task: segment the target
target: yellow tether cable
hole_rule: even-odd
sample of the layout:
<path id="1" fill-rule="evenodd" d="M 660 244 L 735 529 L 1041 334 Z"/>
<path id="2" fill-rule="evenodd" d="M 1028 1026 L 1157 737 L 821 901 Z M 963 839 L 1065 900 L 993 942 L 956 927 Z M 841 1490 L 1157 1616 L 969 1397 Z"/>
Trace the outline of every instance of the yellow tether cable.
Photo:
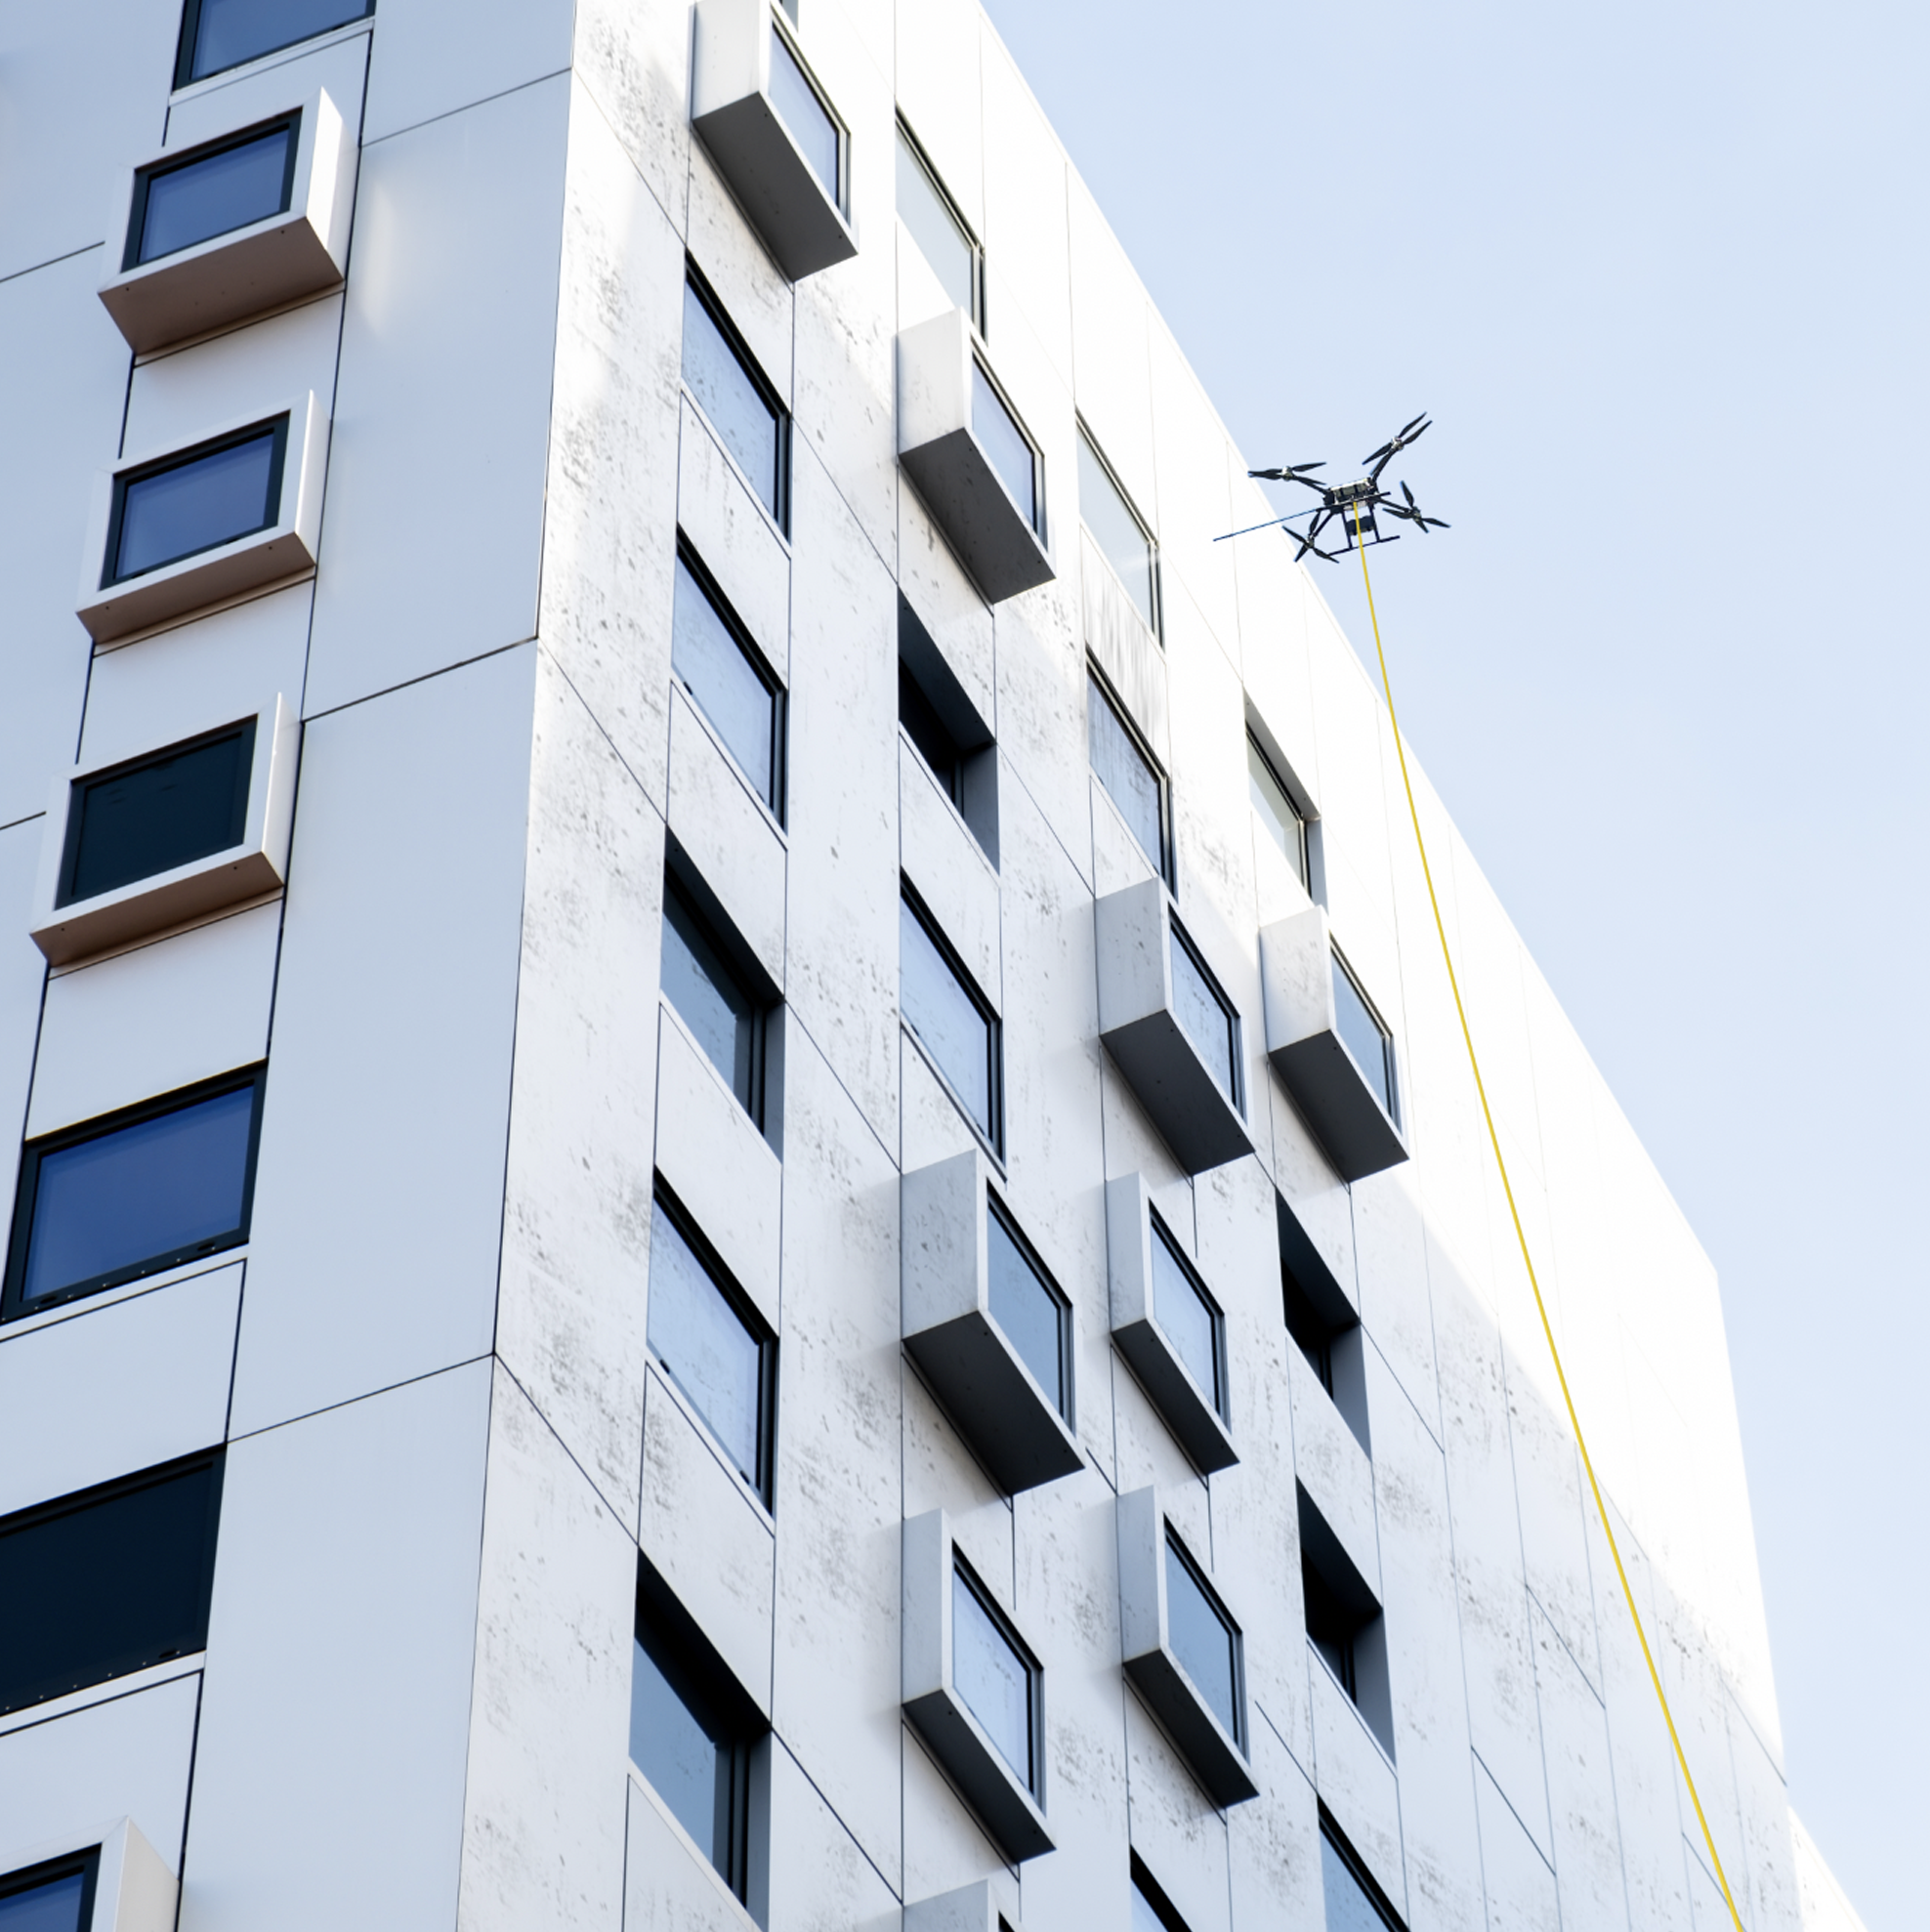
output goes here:
<path id="1" fill-rule="evenodd" d="M 1486 1091 L 1431 872 L 1396 714 L 1357 508 L 1352 513 L 1380 673 L 1412 825 L 1443 956 L 1485 1121 L 1537 1311 L 1601 1523 L 1649 1672 L 1700 1829 L 1737 1932 L 1744 1930 L 1659 1677 L 1581 1428 L 1533 1264 Z"/>

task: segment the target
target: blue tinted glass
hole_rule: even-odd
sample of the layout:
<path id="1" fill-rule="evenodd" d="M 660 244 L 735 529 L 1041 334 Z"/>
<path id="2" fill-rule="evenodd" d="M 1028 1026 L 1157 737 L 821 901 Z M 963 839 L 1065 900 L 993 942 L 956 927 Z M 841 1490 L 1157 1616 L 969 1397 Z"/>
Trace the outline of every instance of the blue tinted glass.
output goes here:
<path id="1" fill-rule="evenodd" d="M 1167 1638 L 1174 1656 L 1230 1737 L 1238 1743 L 1240 1734 L 1236 1706 L 1235 1638 L 1186 1561 L 1168 1541 L 1165 1553 L 1167 1592 Z"/>
<path id="2" fill-rule="evenodd" d="M 1036 531 L 1039 525 L 1034 456 L 1030 443 L 976 361 L 973 369 L 972 433 L 1029 525 Z"/>
<path id="3" fill-rule="evenodd" d="M 241 1234 L 255 1087 L 249 1085 L 47 1154 L 39 1161 L 21 1300 L 28 1304 L 65 1288 L 173 1256 L 182 1257 Z"/>
<path id="4" fill-rule="evenodd" d="M 1390 1117 L 1395 1113 L 1389 1076 L 1387 1038 L 1349 973 L 1336 958 L 1331 962 L 1336 1023 L 1343 1042 Z"/>
<path id="5" fill-rule="evenodd" d="M 1170 937 L 1170 971 L 1175 1014 L 1184 1031 L 1230 1103 L 1236 1097 L 1233 1021 L 1204 972 L 1176 929 Z"/>
<path id="6" fill-rule="evenodd" d="M 1065 1407 L 1062 1358 L 1063 1318 L 1061 1304 L 1037 1273 L 996 1211 L 987 1211 L 987 1288 L 989 1313 L 1047 1396 L 1063 1411 Z"/>
<path id="7" fill-rule="evenodd" d="M 771 103 L 833 202 L 841 205 L 838 128 L 791 52 L 782 34 L 773 27 L 770 81 Z"/>
<path id="8" fill-rule="evenodd" d="M 1081 519 L 1108 562 L 1113 567 L 1148 628 L 1154 628 L 1153 547 L 1105 467 L 1081 435 L 1079 450 L 1079 495 Z"/>
<path id="9" fill-rule="evenodd" d="M 948 297 L 977 320 L 976 250 L 902 131 L 897 139 L 897 211 Z"/>
<path id="10" fill-rule="evenodd" d="M 148 262 L 285 210 L 289 153 L 296 136 L 293 126 L 285 126 L 198 160 L 155 174 L 148 181 L 138 261 Z"/>
<path id="11" fill-rule="evenodd" d="M 1387 1923 L 1323 1831 L 1322 1837 L 1322 1859 L 1324 1899 L 1324 1920 L 1326 1932 L 1387 1932 Z"/>
<path id="12" fill-rule="evenodd" d="M 719 1748 L 662 1672 L 642 1641 L 634 1645 L 629 1750 L 635 1764 L 703 1852 L 717 1864 L 721 1848 L 717 1842 L 720 1778 L 724 1775 Z"/>
<path id="13" fill-rule="evenodd" d="M 1216 1314 L 1172 1246 L 1170 1236 L 1155 1215 L 1152 1222 L 1152 1272 L 1155 1321 L 1198 1388 L 1218 1409 L 1224 1407 L 1219 1370 L 1219 1344 Z"/>
<path id="14" fill-rule="evenodd" d="M 675 1224 L 659 1203 L 653 1213 L 648 1324 L 648 1343 L 748 1482 L 758 1484 L 762 1350 Z"/>
<path id="15" fill-rule="evenodd" d="M 969 1113 L 988 1138 L 992 1137 L 990 1026 L 916 916 L 902 901 L 901 933 L 901 997 L 903 1017 Z"/>
<path id="16" fill-rule="evenodd" d="M 273 430 L 126 483 L 118 545 L 111 574 L 114 580 L 123 579 L 274 525 L 277 505 L 273 500 L 275 436 Z"/>
<path id="17" fill-rule="evenodd" d="M 57 903 L 86 899 L 238 845 L 244 837 L 250 758 L 254 740 L 253 721 L 240 731 L 85 783 L 74 803 L 69 860 Z"/>
<path id="18" fill-rule="evenodd" d="M 773 517 L 780 515 L 780 420 L 697 294 L 686 284 L 682 378 Z"/>
<path id="19" fill-rule="evenodd" d="M 76 1872 L 0 1898 L 0 1932 L 80 1932 L 80 1912 L 85 1887 L 85 1874 Z"/>
<path id="20" fill-rule="evenodd" d="M 373 0 L 201 0 L 187 78 L 197 79 L 365 16 L 372 10 Z"/>
<path id="21" fill-rule="evenodd" d="M 952 1616 L 952 1688 L 1027 1788 L 1031 1786 L 1030 1714 L 1030 1672 L 964 1576 L 954 1570 Z"/>
<path id="22" fill-rule="evenodd" d="M 680 898 L 667 894 L 660 972 L 663 991 L 745 1108 L 751 1107 L 755 1006 L 704 935 Z"/>
<path id="23" fill-rule="evenodd" d="M 673 668 L 768 805 L 776 806 L 774 779 L 775 696 L 705 592 L 680 557 L 677 567 L 673 610 Z"/>
<path id="24" fill-rule="evenodd" d="M 1092 768 L 1150 861 L 1164 873 L 1163 818 L 1160 782 L 1096 680 L 1089 679 L 1088 708 L 1089 752 Z"/>

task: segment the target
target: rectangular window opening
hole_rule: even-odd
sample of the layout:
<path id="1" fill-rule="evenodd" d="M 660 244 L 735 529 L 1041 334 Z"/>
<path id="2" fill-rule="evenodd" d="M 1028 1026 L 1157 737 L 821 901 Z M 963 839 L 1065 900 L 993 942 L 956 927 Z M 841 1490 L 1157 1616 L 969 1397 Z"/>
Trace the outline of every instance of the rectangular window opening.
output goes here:
<path id="1" fill-rule="evenodd" d="M 908 666 L 901 659 L 899 673 L 900 721 L 953 806 L 963 813 L 965 801 L 964 777 L 966 757 Z"/>
<path id="2" fill-rule="evenodd" d="M 1176 919 L 1170 922 L 1170 973 L 1175 1015 L 1184 1032 L 1200 1056 L 1229 1104 L 1238 1111 L 1241 1105 L 1238 1016 Z"/>
<path id="3" fill-rule="evenodd" d="M 710 924 L 673 880 L 666 881 L 660 970 L 661 988 L 755 1124 L 762 1128 L 766 1018 L 760 1000 L 733 965 Z"/>
<path id="4" fill-rule="evenodd" d="M 1149 1210 L 1152 1239 L 1152 1281 L 1154 1318 L 1194 1381 L 1225 1422 L 1228 1418 L 1224 1315 L 1194 1270 L 1156 1210 Z"/>
<path id="5" fill-rule="evenodd" d="M 278 523 L 289 421 L 286 415 L 115 477 L 102 588 L 273 527 Z"/>
<path id="6" fill-rule="evenodd" d="M 956 307 L 965 310 L 983 338 L 986 334 L 983 250 L 913 136 L 901 119 L 897 133 L 897 212 L 944 289 Z"/>
<path id="7" fill-rule="evenodd" d="M 229 137 L 183 158 L 155 164 L 137 173 L 128 233 L 122 267 L 125 272 L 289 210 L 298 150 L 301 116 L 298 112 Z"/>
<path id="8" fill-rule="evenodd" d="M 1034 445 L 984 365 L 973 358 L 972 434 L 1035 536 L 1044 541 L 1044 507 L 1040 480 L 1041 462 Z"/>
<path id="9" fill-rule="evenodd" d="M 0 1932 L 89 1932 L 93 1918 L 93 1903 L 99 1866 L 99 1846 L 0 1876 Z"/>
<path id="10" fill-rule="evenodd" d="M 1135 1851 L 1130 1855 L 1131 1902 L 1131 1932 L 1190 1932 L 1190 1928 Z"/>
<path id="11" fill-rule="evenodd" d="M 1239 1633 L 1191 1557 L 1168 1529 L 1165 1548 L 1168 1644 L 1182 1668 L 1238 1747 L 1245 1749 Z"/>
<path id="12" fill-rule="evenodd" d="M 782 820 L 784 693 L 699 560 L 687 544 L 679 543 L 673 606 L 672 669 L 774 816 Z"/>
<path id="13" fill-rule="evenodd" d="M 681 377 L 711 426 L 780 530 L 788 530 L 789 417 L 776 394 L 692 264 L 689 266 L 685 296 Z"/>
<path id="14" fill-rule="evenodd" d="M 1284 856 L 1303 887 L 1310 884 L 1306 819 L 1252 732 L 1247 735 L 1249 796 L 1255 815 L 1270 840 Z"/>
<path id="15" fill-rule="evenodd" d="M 1039 1669 L 1010 1624 L 961 1559 L 955 1559 L 952 1579 L 952 1688 L 1027 1790 L 1036 1792 L 1036 1717 L 1039 1699 Z"/>
<path id="16" fill-rule="evenodd" d="M 965 1112 L 995 1154 L 1001 1142 L 1001 1108 L 998 1021 L 921 906 L 915 903 L 907 886 L 901 903 L 901 1005 L 903 1019 Z"/>
<path id="17" fill-rule="evenodd" d="M 1162 776 L 1099 677 L 1088 667 L 1088 727 L 1089 756 L 1092 769 L 1157 874 L 1171 884 L 1172 870 L 1167 789 Z"/>
<path id="18" fill-rule="evenodd" d="M 1081 518 L 1101 553 L 1113 569 L 1136 610 L 1156 641 L 1161 635 L 1156 546 L 1144 520 L 1139 515 L 1082 424 L 1079 433 L 1079 497 Z"/>
<path id="19" fill-rule="evenodd" d="M 1322 1834 L 1322 1863 L 1325 1932 L 1406 1932 L 1401 1918 L 1322 1804 L 1320 1808 Z"/>
<path id="20" fill-rule="evenodd" d="M 987 1211 L 987 1296 L 990 1315 L 1062 1417 L 1070 1420 L 1070 1308 L 1001 1202 L 989 1197 Z"/>
<path id="21" fill-rule="evenodd" d="M 770 77 L 771 103 L 784 128 L 789 132 L 828 197 L 842 213 L 846 209 L 844 130 L 784 32 L 773 21 Z"/>
<path id="22" fill-rule="evenodd" d="M 1331 957 L 1335 1017 L 1340 1038 L 1388 1116 L 1398 1127 L 1400 1123 L 1391 1033 L 1380 1019 L 1353 972 L 1336 948 Z"/>
<path id="23" fill-rule="evenodd" d="M 364 18 L 374 12 L 374 0 L 186 0 L 174 85 L 178 88 Z"/>

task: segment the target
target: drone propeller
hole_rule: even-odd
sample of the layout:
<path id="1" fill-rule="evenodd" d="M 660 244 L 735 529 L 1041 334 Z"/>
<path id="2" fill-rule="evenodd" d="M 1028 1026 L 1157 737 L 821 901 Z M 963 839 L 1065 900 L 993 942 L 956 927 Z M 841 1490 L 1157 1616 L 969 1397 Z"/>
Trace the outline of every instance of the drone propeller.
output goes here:
<path id="1" fill-rule="evenodd" d="M 1324 461 L 1248 471 L 1248 477 L 1258 480 L 1296 483 L 1317 490 L 1323 488 L 1321 483 L 1311 479 L 1308 473 L 1324 467 Z"/>
<path id="2" fill-rule="evenodd" d="M 1330 554 L 1321 549 L 1316 540 L 1324 526 L 1338 513 L 1330 509 L 1324 508 L 1316 514 L 1306 531 L 1299 533 L 1288 531 L 1289 536 L 1298 535 L 1299 547 L 1292 561 L 1298 563 L 1310 550 L 1328 561 L 1332 561 Z"/>
<path id="3" fill-rule="evenodd" d="M 1406 499 L 1406 509 L 1390 501 L 1383 506 L 1393 514 L 1414 521 L 1424 533 L 1430 527 L 1448 528 L 1451 526 L 1441 520 L 1433 519 L 1420 512 L 1410 489 L 1403 480 L 1400 487 Z"/>
<path id="4" fill-rule="evenodd" d="M 1364 463 L 1370 465 L 1370 480 L 1376 480 L 1392 456 L 1418 439 L 1431 425 L 1424 412 L 1406 424 L 1386 443 L 1364 459 Z"/>

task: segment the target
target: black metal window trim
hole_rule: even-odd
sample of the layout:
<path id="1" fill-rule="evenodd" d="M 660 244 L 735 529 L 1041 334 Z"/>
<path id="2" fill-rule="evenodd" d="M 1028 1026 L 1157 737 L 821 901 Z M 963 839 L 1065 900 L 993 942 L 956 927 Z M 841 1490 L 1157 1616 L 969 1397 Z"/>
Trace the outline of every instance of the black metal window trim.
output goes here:
<path id="1" fill-rule="evenodd" d="M 1028 1766 L 1023 1782 L 1027 1790 L 1035 1800 L 1038 1796 L 1043 1740 L 1043 1666 L 965 1557 L 953 1546 L 952 1567 L 955 1577 L 963 1584 L 1028 1672 L 1027 1719 Z M 947 1674 L 953 1669 L 952 1659 L 947 1659 Z M 954 1628 L 953 1643 L 955 1656 L 956 1633 Z"/>
<path id="2" fill-rule="evenodd" d="M 273 54 L 368 19 L 375 11 L 376 0 L 366 0 L 359 14 L 354 15 L 331 27 L 298 35 L 273 47 L 266 48 L 228 67 L 209 69 L 206 74 L 197 75 L 192 71 L 194 48 L 204 0 L 186 0 L 175 66 L 174 88 L 178 91 L 195 83 L 268 57 Z"/>
<path id="3" fill-rule="evenodd" d="M 786 7 L 781 6 L 772 17 L 773 29 L 778 33 L 804 80 L 835 131 L 837 147 L 837 185 L 835 203 L 840 215 L 848 221 L 850 214 L 850 168 L 851 135 L 847 124 L 834 105 L 800 46 L 797 27 Z"/>
<path id="4" fill-rule="evenodd" d="M 283 129 L 291 131 L 285 158 L 278 215 L 289 213 L 300 147 L 303 110 L 298 107 L 139 169 L 136 176 L 121 268 L 123 273 L 146 265 L 138 259 L 145 229 L 149 188 L 155 180 L 178 172 Z M 165 255 L 152 258 L 154 262 L 170 259 Z"/>
<path id="5" fill-rule="evenodd" d="M 1057 1309 L 1059 1337 L 1058 1360 L 1058 1387 L 1047 1391 L 1061 1418 L 1070 1424 L 1072 1412 L 1072 1312 L 1070 1302 L 1033 1245 L 1021 1229 L 1013 1212 L 994 1191 L 986 1187 L 987 1210 L 994 1216 Z"/>
<path id="6" fill-rule="evenodd" d="M 1209 1314 L 1213 1336 L 1215 1387 L 1203 1391 L 1223 1423 L 1231 1427 L 1227 1345 L 1227 1323 L 1225 1312 L 1188 1257 L 1158 1210 L 1149 1203 L 1148 1210 L 1152 1239 L 1162 1243 L 1168 1255 L 1183 1274 Z M 1155 1296 L 1154 1315 L 1158 1320 Z"/>
<path id="7" fill-rule="evenodd" d="M 1033 513 L 1028 524 L 1041 547 L 1047 543 L 1047 511 L 1044 457 L 1040 445 L 1005 388 L 992 371 L 985 357 L 974 350 L 973 359 L 978 377 L 986 382 L 1030 451 L 1032 466 Z"/>
<path id="8" fill-rule="evenodd" d="M 682 527 L 678 527 L 676 553 L 772 698 L 771 796 L 760 799 L 781 829 L 784 824 L 787 794 L 787 710 L 788 691 Z M 703 706 L 687 682 L 676 680 L 701 715 Z"/>
<path id="9" fill-rule="evenodd" d="M 901 874 L 901 897 L 964 992 L 985 1021 L 987 1029 L 989 1132 L 982 1129 L 924 1042 L 901 1004 L 901 1018 L 924 1058 L 1003 1172 L 1004 1090 L 1002 1064 L 1002 1021 L 908 877 Z"/>
<path id="10" fill-rule="evenodd" d="M 686 280 L 755 389 L 776 417 L 776 495 L 778 503 L 773 520 L 788 543 L 790 531 L 792 452 L 792 417 L 776 386 L 764 371 L 760 362 L 692 257 L 686 256 Z"/>
<path id="11" fill-rule="evenodd" d="M 969 315 L 981 341 L 988 341 L 986 255 L 985 245 L 951 194 L 922 143 L 900 110 L 897 115 L 897 129 L 943 205 L 952 218 L 966 241 L 973 259 L 973 301 Z"/>
<path id="12" fill-rule="evenodd" d="M 1169 924 L 1173 940 L 1185 952 L 1220 1008 L 1227 1023 L 1232 1093 L 1229 1098 L 1236 1112 L 1243 1116 L 1245 1112 L 1245 1090 L 1240 1015 L 1176 913 L 1169 910 Z"/>
<path id="13" fill-rule="evenodd" d="M 1378 1007 L 1337 943 L 1330 943 L 1333 966 L 1344 974 L 1381 1036 L 1386 1090 L 1390 1104 L 1387 1112 L 1397 1127 L 1401 1126 L 1401 1096 L 1393 1032 Z"/>
<path id="14" fill-rule="evenodd" d="M 97 1845 L 0 1875 L 0 1909 L 9 1899 L 76 1874 L 84 1878 L 76 1924 L 84 1932 L 92 1926 L 101 1847 Z"/>
<path id="15" fill-rule="evenodd" d="M 1075 416 L 1075 431 L 1112 484 L 1147 543 L 1153 614 L 1152 633 L 1155 642 L 1163 648 L 1163 588 L 1160 562 L 1160 545 L 1151 526 L 1083 417 Z"/>
<path id="16" fill-rule="evenodd" d="M 1404 1921 L 1336 1821 L 1324 1801 L 1319 1801 L 1318 1812 L 1321 1833 L 1350 1875 L 1358 1883 L 1373 1911 L 1380 1916 L 1389 1932 L 1407 1932 Z"/>
<path id="17" fill-rule="evenodd" d="M 115 475 L 101 584 L 102 590 L 131 580 L 271 529 L 279 522 L 290 423 L 288 414 L 284 412 Z M 118 567 L 127 494 L 131 486 L 227 449 L 256 440 L 271 429 L 273 436 L 269 486 L 269 520 L 255 526 L 135 572 L 122 573 Z"/>
<path id="18" fill-rule="evenodd" d="M 0 1323 L 37 1314 L 185 1264 L 244 1245 L 249 1238 L 263 1109 L 266 1062 L 251 1066 L 45 1135 L 23 1145 L 4 1281 L 0 1288 Z M 247 1088 L 254 1091 L 238 1228 L 189 1247 L 168 1251 L 69 1285 L 21 1307 L 40 1166 L 46 1155 L 218 1096 Z"/>
<path id="19" fill-rule="evenodd" d="M 1227 1609 L 1223 1600 L 1168 1520 L 1164 1526 L 1166 1547 L 1187 1572 L 1229 1636 L 1232 1671 L 1232 1693 L 1236 1732 L 1234 1742 L 1242 1754 L 1248 1749 L 1243 1641 L 1242 1629 Z M 1196 1686 L 1201 1696 L 1206 1696 L 1203 1688 Z"/>
<path id="20" fill-rule="evenodd" d="M 1161 852 L 1158 858 L 1157 871 L 1169 894 L 1177 891 L 1176 832 L 1171 778 L 1156 757 L 1098 659 L 1088 652 L 1086 660 L 1090 687 L 1096 685 L 1100 694 L 1154 777 L 1159 799 Z M 1088 758 L 1090 767 L 1090 728 L 1088 724 Z"/>

